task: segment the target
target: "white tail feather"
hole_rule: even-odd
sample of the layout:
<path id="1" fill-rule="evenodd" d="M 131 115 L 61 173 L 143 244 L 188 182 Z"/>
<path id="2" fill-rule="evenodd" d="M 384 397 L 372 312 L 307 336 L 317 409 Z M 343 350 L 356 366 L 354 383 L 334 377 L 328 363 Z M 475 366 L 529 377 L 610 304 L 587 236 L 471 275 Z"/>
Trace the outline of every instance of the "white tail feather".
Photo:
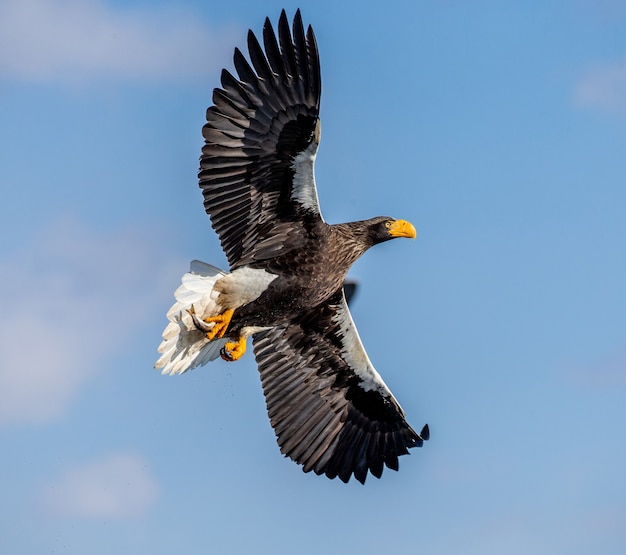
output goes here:
<path id="1" fill-rule="evenodd" d="M 167 313 L 167 317 L 170 321 L 163 332 L 163 340 L 157 350 L 161 355 L 154 367 L 162 370 L 162 374 L 179 374 L 205 364 L 217 358 L 227 339 L 217 339 L 209 341 L 204 333 L 197 329 L 188 311 L 192 306 L 199 317 L 204 318 L 219 314 L 219 307 L 216 302 L 217 294 L 213 289 L 217 280 L 227 274 L 217 268 L 202 262 L 195 260 L 191 264 L 191 271 L 182 276 L 182 282 L 174 294 L 176 301 Z"/>

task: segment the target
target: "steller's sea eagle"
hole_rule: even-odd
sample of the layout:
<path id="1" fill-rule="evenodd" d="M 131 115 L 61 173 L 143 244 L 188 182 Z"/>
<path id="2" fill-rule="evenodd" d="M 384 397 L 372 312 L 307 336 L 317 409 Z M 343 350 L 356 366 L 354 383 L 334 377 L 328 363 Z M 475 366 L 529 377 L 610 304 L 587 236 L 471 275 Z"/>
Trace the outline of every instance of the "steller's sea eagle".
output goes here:
<path id="1" fill-rule="evenodd" d="M 195 260 L 175 294 L 176 302 L 170 310 L 156 367 L 166 374 L 180 374 L 219 357 L 233 362 L 245 354 L 247 337 L 252 337 L 269 416 L 282 453 L 310 471 L 347 482 L 352 475 L 363 484 L 369 471 L 379 479 L 385 466 L 398 470 L 398 457 L 430 437 L 427 424 L 418 435 L 406 421 L 404 412 L 368 358 L 350 314 L 342 287 L 349 268 L 371 246 L 398 237 L 416 238 L 415 228 L 407 221 L 384 217 L 333 225 L 326 224 L 320 212 L 314 177 L 314 162 L 320 138 L 319 112 L 321 85 L 318 51 L 312 27 L 305 32 L 299 10 L 295 14 L 292 33 L 284 9 L 279 20 L 277 37 L 268 18 L 263 24 L 263 49 L 251 30 L 248 35 L 249 63 L 239 49 L 235 49 L 234 64 L 238 78 L 223 69 L 220 88 L 213 90 L 213 104 L 207 111 L 199 176 L 205 207 L 229 262 L 229 273 Z"/>

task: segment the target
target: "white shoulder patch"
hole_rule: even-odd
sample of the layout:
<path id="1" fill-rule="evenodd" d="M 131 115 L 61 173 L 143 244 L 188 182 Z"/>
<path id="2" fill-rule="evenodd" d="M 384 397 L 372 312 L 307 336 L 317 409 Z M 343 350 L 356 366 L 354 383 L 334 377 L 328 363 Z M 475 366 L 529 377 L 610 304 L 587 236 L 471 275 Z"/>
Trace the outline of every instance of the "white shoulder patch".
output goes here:
<path id="1" fill-rule="evenodd" d="M 219 301 L 222 306 L 235 309 L 256 299 L 266 290 L 269 285 L 277 276 L 263 269 L 255 269 L 245 266 L 235 270 L 229 274 L 220 279 L 216 286 L 219 291 Z"/>

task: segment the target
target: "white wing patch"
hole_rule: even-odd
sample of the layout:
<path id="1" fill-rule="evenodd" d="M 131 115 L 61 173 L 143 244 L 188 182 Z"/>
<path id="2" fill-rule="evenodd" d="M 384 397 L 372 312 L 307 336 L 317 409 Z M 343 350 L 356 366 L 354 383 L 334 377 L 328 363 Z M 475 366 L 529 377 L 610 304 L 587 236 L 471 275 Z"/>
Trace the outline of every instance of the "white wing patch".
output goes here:
<path id="1" fill-rule="evenodd" d="M 364 391 L 376 391 L 385 397 L 395 399 L 392 394 L 371 362 L 364 348 L 346 303 L 345 300 L 339 305 L 337 305 L 337 311 L 333 320 L 339 327 L 343 345 L 342 352 L 342 356 L 346 362 L 354 371 L 361 380 L 361 386 Z"/>
<path id="2" fill-rule="evenodd" d="M 314 139 L 309 146 L 295 157 L 292 166 L 294 172 L 292 198 L 304 207 L 321 215 L 314 173 L 314 168 L 315 160 L 321 134 L 321 124 L 319 119 L 318 119 L 314 135 Z"/>
<path id="3" fill-rule="evenodd" d="M 191 266 L 191 272 L 183 275 L 181 284 L 174 294 L 176 301 L 167 313 L 167 317 L 170 321 L 163 333 L 163 340 L 158 349 L 161 356 L 155 364 L 155 368 L 162 369 L 162 374 L 179 374 L 205 364 L 217 358 L 227 339 L 208 340 L 205 334 L 196 329 L 192 319 L 188 312 L 192 305 L 199 315 L 214 314 L 219 310 L 216 300 L 218 295 L 214 288 L 216 281 L 227 274 L 219 269 L 199 261 L 192 261 Z"/>

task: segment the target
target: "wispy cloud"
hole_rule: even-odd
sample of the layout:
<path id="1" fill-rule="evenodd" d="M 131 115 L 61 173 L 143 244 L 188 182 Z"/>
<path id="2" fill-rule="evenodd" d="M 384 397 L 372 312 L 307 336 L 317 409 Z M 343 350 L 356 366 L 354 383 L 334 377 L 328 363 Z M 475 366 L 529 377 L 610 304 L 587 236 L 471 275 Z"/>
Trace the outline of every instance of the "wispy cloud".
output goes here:
<path id="1" fill-rule="evenodd" d="M 610 112 L 626 114 L 626 58 L 612 64 L 597 65 L 588 69 L 579 80 L 575 88 L 574 99 L 577 105 L 582 107 L 597 108 Z"/>
<path id="2" fill-rule="evenodd" d="M 208 27 L 199 16 L 184 9 L 150 4 L 134 8 L 109 5 L 103 0 L 3 0 L 0 4 L 0 77 L 39 82 L 50 82 L 72 80 L 82 81 L 101 78 L 156 79 L 206 74 L 207 70 L 223 63 L 232 47 L 234 33 L 232 29 L 215 30 Z"/>
<path id="3" fill-rule="evenodd" d="M 131 518 L 141 516 L 157 498 L 158 488 L 155 480 L 150 473 L 144 460 L 135 454 L 122 453 L 113 455 L 70 470 L 46 487 L 41 496 L 42 505 L 46 513 L 52 516 L 88 518 Z"/>
<path id="4" fill-rule="evenodd" d="M 0 425 L 12 422 L 40 422 L 53 418 L 62 413 L 85 381 L 92 377 L 106 359 L 128 345 L 139 329 L 155 316 L 162 298 L 166 299 L 180 269 L 168 267 L 159 251 L 156 233 L 152 236 L 137 229 L 130 229 L 108 234 L 96 233 L 77 223 L 61 223 L 45 230 L 37 240 L 22 251 L 0 260 L 0 354 Z"/>

